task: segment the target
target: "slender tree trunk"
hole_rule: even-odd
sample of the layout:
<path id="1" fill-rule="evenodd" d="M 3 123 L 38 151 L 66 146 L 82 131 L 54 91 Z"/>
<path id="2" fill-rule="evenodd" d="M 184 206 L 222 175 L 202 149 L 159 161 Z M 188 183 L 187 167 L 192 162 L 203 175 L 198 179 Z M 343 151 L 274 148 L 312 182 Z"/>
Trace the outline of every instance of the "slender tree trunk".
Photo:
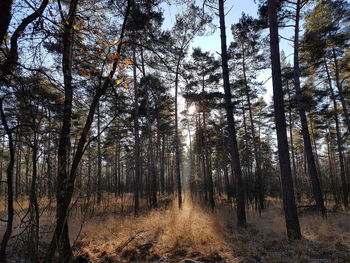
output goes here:
<path id="1" fill-rule="evenodd" d="M 134 133 L 135 147 L 134 151 L 135 159 L 135 172 L 134 193 L 134 214 L 137 215 L 139 211 L 140 207 L 139 201 L 140 189 L 141 169 L 140 158 L 140 150 L 139 129 L 139 122 L 138 117 L 139 113 L 138 96 L 137 77 L 136 72 L 136 57 L 135 50 L 133 50 L 133 67 L 134 89 Z"/>
<path id="2" fill-rule="evenodd" d="M 52 136 L 51 117 L 51 113 L 49 110 L 48 119 L 48 126 L 49 132 L 48 137 L 47 156 L 47 161 L 46 159 L 47 165 L 47 190 L 48 198 L 51 200 L 53 189 L 52 174 L 51 155 L 51 144 Z"/>
<path id="3" fill-rule="evenodd" d="M 336 134 L 338 151 L 340 166 L 340 173 L 342 185 L 343 199 L 343 203 L 345 208 L 348 208 L 348 200 L 349 192 L 347 180 L 346 176 L 345 163 L 343 149 L 343 142 L 341 134 L 339 119 L 338 114 L 338 110 L 337 103 L 333 88 L 332 82 L 328 68 L 328 66 L 326 60 L 324 61 L 328 80 L 329 84 L 329 87 L 331 95 L 331 99 L 333 103 L 333 115 L 336 127 Z"/>
<path id="4" fill-rule="evenodd" d="M 161 155 L 161 162 L 160 173 L 161 191 L 163 195 L 165 192 L 165 163 L 166 165 L 165 156 L 165 134 L 162 134 L 162 138 Z"/>
<path id="5" fill-rule="evenodd" d="M 264 209 L 264 196 L 262 188 L 262 175 L 261 162 L 259 154 L 259 148 L 255 132 L 255 127 L 253 115 L 252 111 L 252 107 L 250 89 L 248 84 L 248 80 L 246 74 L 246 66 L 244 49 L 243 48 L 242 64 L 243 68 L 243 72 L 245 87 L 246 95 L 248 106 L 249 115 L 251 132 L 252 132 L 252 139 L 254 151 L 254 155 L 256 164 L 257 190 L 258 197 L 259 203 L 259 212 L 261 215 L 262 209 Z"/>
<path id="6" fill-rule="evenodd" d="M 286 122 L 284 108 L 284 102 L 281 75 L 281 73 L 278 27 L 277 16 L 277 0 L 268 0 L 268 10 L 270 33 L 270 50 L 271 54 L 272 76 L 273 88 L 274 110 L 276 127 L 277 133 L 278 151 L 282 185 L 283 203 L 285 214 L 286 225 L 288 237 L 291 239 L 301 239 L 301 235 L 299 222 L 295 200 L 293 183 L 291 170 L 287 136 L 286 127 Z"/>
<path id="7" fill-rule="evenodd" d="M 4 159 L 3 161 L 4 155 L 4 136 L 2 136 L 2 141 L 0 143 L 0 197 L 2 194 L 2 189 L 3 173 L 3 163 Z"/>
<path id="8" fill-rule="evenodd" d="M 231 157 L 231 165 L 233 169 L 235 176 L 236 189 L 237 201 L 237 222 L 239 226 L 246 226 L 245 201 L 242 179 L 242 173 L 237 142 L 235 124 L 233 113 L 233 106 L 231 98 L 232 98 L 230 87 L 229 75 L 228 66 L 228 60 L 226 38 L 225 18 L 224 5 L 224 0 L 219 0 L 219 13 L 220 21 L 221 43 L 221 52 L 222 66 L 224 86 L 225 96 L 225 102 L 226 106 L 227 118 L 229 137 L 228 138 L 229 150 Z"/>
<path id="9" fill-rule="evenodd" d="M 292 102 L 288 82 L 287 83 L 287 87 L 289 99 L 289 105 L 288 109 L 289 119 L 289 130 L 290 142 L 290 146 L 292 161 L 292 177 L 294 178 L 294 182 L 296 193 L 297 197 L 298 195 L 298 189 L 297 184 L 298 186 L 297 179 L 297 173 L 296 169 L 295 152 L 294 147 L 293 130 L 293 126 L 292 109 L 291 102 Z"/>
<path id="10" fill-rule="evenodd" d="M 175 170 L 177 182 L 178 201 L 178 205 L 181 210 L 182 204 L 182 188 L 181 179 L 180 162 L 181 164 L 180 157 L 180 140 L 178 130 L 178 90 L 179 76 L 180 62 L 181 56 L 180 56 L 177 63 L 175 78 Z"/>
<path id="11" fill-rule="evenodd" d="M 98 103 L 97 108 L 97 132 L 98 136 L 97 141 L 97 203 L 99 204 L 101 203 L 102 195 L 102 165 L 101 146 L 101 134 L 100 136 L 101 128 L 101 122 L 100 117 L 101 119 L 100 108 L 100 103 Z"/>
<path id="12" fill-rule="evenodd" d="M 2 124 L 8 137 L 8 141 L 10 157 L 7 167 L 7 192 L 8 196 L 7 201 L 7 220 L 6 229 L 1 242 L 0 247 L 0 263 L 6 263 L 6 250 L 8 242 L 11 236 L 13 223 L 14 214 L 13 201 L 13 178 L 15 159 L 15 152 L 12 134 L 12 130 L 9 128 L 3 107 L 3 99 L 0 99 L 0 109 Z"/>
<path id="13" fill-rule="evenodd" d="M 350 118 L 348 110 L 348 106 L 346 101 L 344 93 L 343 88 L 340 82 L 340 75 L 339 77 L 340 72 L 339 67 L 338 60 L 335 48 L 332 48 L 332 52 L 335 70 L 335 74 L 336 86 L 338 90 L 338 93 L 342 107 L 345 119 L 345 122 L 347 126 L 348 131 L 350 131 Z"/>
<path id="14" fill-rule="evenodd" d="M 307 162 L 308 172 L 311 180 L 314 198 L 319 211 L 323 215 L 325 215 L 325 209 L 321 187 L 313 153 L 307 120 L 305 110 L 303 104 L 302 92 L 300 86 L 300 79 L 299 56 L 299 27 L 300 13 L 301 7 L 300 0 L 297 0 L 296 7 L 295 25 L 294 38 L 294 84 L 300 119 L 302 128 L 302 132 L 304 144 L 304 148 L 306 156 Z"/>
<path id="15" fill-rule="evenodd" d="M 331 182 L 331 186 L 330 186 L 333 197 L 336 204 L 337 206 L 339 203 L 336 189 L 336 185 L 334 173 L 334 168 L 332 159 L 331 146 L 331 140 L 332 142 L 331 134 L 329 129 L 329 125 L 327 123 L 328 134 L 326 134 L 326 141 L 327 149 L 328 165 L 330 178 Z"/>
<path id="16" fill-rule="evenodd" d="M 209 201 L 212 210 L 215 206 L 214 190 L 212 174 L 212 170 L 210 164 L 210 155 L 208 147 L 208 136 L 206 124 L 206 110 L 205 89 L 205 82 L 204 77 L 203 75 L 202 82 L 202 106 L 203 114 L 202 112 L 203 118 L 203 137 L 204 151 L 205 167 L 205 171 L 207 178 L 208 185 Z"/>
<path id="17" fill-rule="evenodd" d="M 37 156 L 38 146 L 37 135 L 34 130 L 32 152 L 32 177 L 30 197 L 29 211 L 30 217 L 30 262 L 38 262 L 38 256 L 39 234 L 39 208 L 37 198 Z"/>

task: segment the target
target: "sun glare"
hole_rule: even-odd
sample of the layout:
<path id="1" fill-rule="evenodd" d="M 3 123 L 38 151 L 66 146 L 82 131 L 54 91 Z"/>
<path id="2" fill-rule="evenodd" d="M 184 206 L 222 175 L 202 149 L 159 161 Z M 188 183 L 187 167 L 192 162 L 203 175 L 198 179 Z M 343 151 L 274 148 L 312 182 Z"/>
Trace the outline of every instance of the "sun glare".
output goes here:
<path id="1" fill-rule="evenodd" d="M 195 112 L 196 108 L 195 104 L 192 104 L 188 109 L 188 113 L 191 115 Z"/>

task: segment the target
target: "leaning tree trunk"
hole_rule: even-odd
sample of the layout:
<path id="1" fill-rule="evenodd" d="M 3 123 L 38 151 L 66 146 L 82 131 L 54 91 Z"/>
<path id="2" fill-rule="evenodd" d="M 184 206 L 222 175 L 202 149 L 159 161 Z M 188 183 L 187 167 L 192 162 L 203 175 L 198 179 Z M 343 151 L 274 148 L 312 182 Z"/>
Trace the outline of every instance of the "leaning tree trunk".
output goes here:
<path id="1" fill-rule="evenodd" d="M 0 81 L 4 81 L 6 76 L 11 74 L 16 66 L 19 57 L 18 52 L 18 40 L 23 34 L 29 24 L 30 24 L 43 15 L 43 13 L 49 2 L 49 0 L 42 0 L 42 1 L 38 9 L 34 10 L 32 13 L 25 17 L 17 27 L 13 33 L 10 40 L 10 47 L 9 52 L 6 56 L 6 58 L 2 64 L 0 64 Z M 2 45 L 8 29 L 8 24 L 11 18 L 11 7 L 13 1 L 5 0 L 1 0 L 2 4 L 0 7 L 1 8 L 0 15 L 1 19 L 0 20 L 0 45 Z"/>
<path id="2" fill-rule="evenodd" d="M 47 263 L 51 262 L 57 247 L 59 254 L 59 262 L 68 262 L 72 260 L 72 250 L 69 242 L 68 221 L 67 223 L 69 207 L 74 193 L 74 185 L 80 161 L 88 145 L 86 144 L 91 126 L 93 122 L 95 112 L 101 97 L 105 94 L 117 69 L 118 61 L 114 61 L 111 70 L 101 86 L 97 90 L 92 100 L 84 126 L 80 136 L 69 174 L 67 173 L 68 161 L 68 149 L 70 136 L 70 132 L 72 109 L 72 100 L 73 94 L 72 83 L 72 66 L 73 24 L 75 19 L 78 0 L 72 0 L 70 4 L 69 13 L 63 36 L 64 43 L 63 58 L 63 68 L 65 92 L 65 97 L 63 113 L 63 120 L 60 137 L 58 151 L 58 160 L 57 191 L 56 226 L 52 240 L 44 262 Z M 126 21 L 130 11 L 131 0 L 128 1 L 119 39 L 123 39 L 125 29 Z M 117 46 L 117 53 L 121 53 L 122 41 Z"/>
<path id="3" fill-rule="evenodd" d="M 295 25 L 294 38 L 294 85 L 296 93 L 296 96 L 300 119 L 301 123 L 301 127 L 304 144 L 304 148 L 306 156 L 307 162 L 308 172 L 311 180 L 314 198 L 319 211 L 323 215 L 325 215 L 325 208 L 319 177 L 316 166 L 308 126 L 306 115 L 303 103 L 302 92 L 300 86 L 300 79 L 299 56 L 299 29 L 300 13 L 301 9 L 300 4 L 300 0 L 297 0 L 296 7 Z"/>
<path id="4" fill-rule="evenodd" d="M 219 0 L 220 31 L 221 33 L 221 52 L 222 66 L 224 86 L 226 110 L 227 114 L 228 130 L 229 134 L 228 139 L 229 149 L 231 157 L 231 165 L 233 169 L 235 176 L 236 189 L 237 203 L 237 222 L 239 226 L 246 226 L 245 201 L 242 179 L 242 173 L 237 142 L 235 124 L 233 113 L 233 105 L 231 99 L 232 97 L 230 87 L 228 65 L 228 60 L 226 39 L 225 24 L 224 0 Z"/>
<path id="5" fill-rule="evenodd" d="M 73 91 L 72 82 L 72 61 L 73 53 L 74 33 L 73 26 L 75 19 L 77 10 L 78 0 L 72 0 L 70 3 L 68 16 L 63 35 L 62 42 L 64 43 L 63 47 L 62 68 L 64 79 L 64 100 L 62 126 L 59 139 L 58 148 L 57 176 L 56 197 L 57 201 L 56 212 L 57 219 L 55 232 L 48 251 L 45 261 L 50 262 L 57 248 L 60 262 L 70 262 L 73 257 L 69 239 L 68 224 L 67 220 L 69 203 L 67 192 L 69 177 L 67 169 L 70 144 L 70 136 L 72 112 Z"/>
<path id="6" fill-rule="evenodd" d="M 274 110 L 276 127 L 277 133 L 278 151 L 282 185 L 283 201 L 288 238 L 293 239 L 301 239 L 301 235 L 299 222 L 295 200 L 292 176 L 291 170 L 287 136 L 286 127 L 286 121 L 284 107 L 284 96 L 282 87 L 279 43 L 277 14 L 277 0 L 268 0 L 268 10 L 270 33 L 270 48 L 271 56 L 272 76 L 273 88 Z"/>

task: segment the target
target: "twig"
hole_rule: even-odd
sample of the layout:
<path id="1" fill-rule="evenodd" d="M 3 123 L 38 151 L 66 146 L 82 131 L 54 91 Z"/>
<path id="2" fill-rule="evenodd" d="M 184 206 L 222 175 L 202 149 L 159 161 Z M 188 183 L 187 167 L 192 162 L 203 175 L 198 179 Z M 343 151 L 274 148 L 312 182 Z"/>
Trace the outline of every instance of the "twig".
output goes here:
<path id="1" fill-rule="evenodd" d="M 130 243 L 135 239 L 136 239 L 137 236 L 145 232 L 148 232 L 145 230 L 142 230 L 138 231 L 126 241 L 122 244 L 116 249 L 116 252 L 119 253 Z"/>

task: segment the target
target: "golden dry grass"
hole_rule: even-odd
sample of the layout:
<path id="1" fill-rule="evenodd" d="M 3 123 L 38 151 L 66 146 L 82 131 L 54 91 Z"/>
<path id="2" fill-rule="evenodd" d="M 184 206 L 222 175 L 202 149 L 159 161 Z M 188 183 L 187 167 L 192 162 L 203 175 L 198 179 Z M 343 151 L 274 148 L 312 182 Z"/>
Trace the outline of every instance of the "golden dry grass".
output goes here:
<path id="1" fill-rule="evenodd" d="M 231 208 L 228 204 L 219 204 L 213 212 L 197 203 L 193 203 L 189 196 L 185 196 L 183 208 L 179 209 L 176 201 L 172 201 L 166 208 L 161 208 L 149 211 L 144 210 L 139 216 L 135 217 L 131 214 L 132 196 L 125 196 L 124 205 L 122 214 L 121 199 L 110 196 L 104 198 L 102 204 L 96 205 L 94 199 L 82 202 L 78 200 L 71 211 L 70 228 L 71 241 L 74 245 L 74 254 L 83 262 L 180 262 L 185 259 L 190 259 L 202 262 L 236 262 L 247 263 L 251 262 L 306 263 L 337 263 L 350 262 L 350 215 L 343 212 L 329 213 L 325 220 L 313 212 L 301 213 L 300 218 L 303 239 L 299 241 L 289 241 L 286 236 L 284 218 L 280 200 L 268 199 L 269 207 L 260 215 L 250 208 L 247 212 L 248 227 L 240 230 L 236 225 L 235 209 Z M 41 238 L 42 250 L 45 251 L 54 225 L 54 207 L 50 208 L 41 216 Z M 13 250 L 17 259 L 25 258 L 28 252 L 23 246 L 21 250 Z M 21 231 L 16 222 L 14 235 Z M 47 200 L 41 200 L 42 207 L 47 205 Z M 0 232 L 4 229 L 3 223 Z M 25 202 L 20 207 L 25 207 Z"/>
<path id="2" fill-rule="evenodd" d="M 76 254 L 89 259 L 93 262 L 179 262 L 184 259 L 191 259 L 203 262 L 296 262 L 330 262 L 350 262 L 350 216 L 346 214 L 329 214 L 325 220 L 314 214 L 303 215 L 300 219 L 304 239 L 300 241 L 288 241 L 285 232 L 284 217 L 278 204 L 270 208 L 260 216 L 253 211 L 248 212 L 248 226 L 244 229 L 238 229 L 235 224 L 234 210 L 227 207 L 217 208 L 213 213 L 191 202 L 187 197 L 181 210 L 179 210 L 175 202 L 166 210 L 155 210 L 137 217 L 130 216 L 110 215 L 100 218 L 93 218 L 86 223 L 76 245 Z"/>
<path id="3" fill-rule="evenodd" d="M 200 256 L 210 256 L 220 252 L 224 252 L 225 246 L 225 239 L 223 235 L 225 226 L 223 223 L 216 220 L 214 215 L 208 212 L 204 211 L 198 206 L 193 205 L 189 199 L 185 199 L 182 210 L 178 208 L 176 202 L 173 202 L 169 208 L 165 210 L 155 210 L 150 212 L 146 215 L 142 215 L 137 217 L 131 216 L 116 216 L 110 215 L 102 219 L 95 219 L 86 223 L 80 237 L 78 244 L 82 248 L 79 253 L 88 254 L 90 258 L 97 261 L 101 254 L 107 254 L 112 257 L 122 260 L 124 256 L 128 260 L 149 260 L 159 258 L 179 258 L 189 256 L 197 257 Z M 119 252 L 119 248 L 128 242 L 131 237 L 136 237 Z M 135 252 L 136 249 L 148 251 Z"/>

